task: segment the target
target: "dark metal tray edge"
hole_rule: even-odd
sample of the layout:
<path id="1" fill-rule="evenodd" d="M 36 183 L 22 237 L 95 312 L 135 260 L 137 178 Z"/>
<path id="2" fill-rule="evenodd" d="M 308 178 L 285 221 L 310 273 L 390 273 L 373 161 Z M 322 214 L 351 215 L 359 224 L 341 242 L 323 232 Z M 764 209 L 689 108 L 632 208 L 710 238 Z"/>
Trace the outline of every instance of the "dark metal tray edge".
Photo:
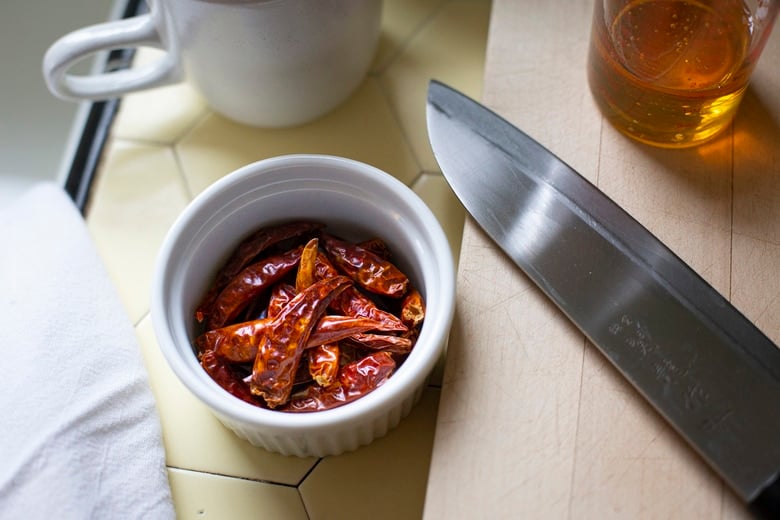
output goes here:
<path id="1" fill-rule="evenodd" d="M 83 215 L 86 215 L 91 190 L 109 134 L 121 100 L 120 98 L 114 98 L 109 100 L 92 102 L 89 106 L 87 116 L 80 132 L 70 164 L 67 168 L 63 187 Z M 135 53 L 134 49 L 116 49 L 109 52 L 103 70 L 109 72 L 130 68 Z M 146 12 L 148 8 L 144 0 L 127 0 L 120 18 L 129 18 Z"/>

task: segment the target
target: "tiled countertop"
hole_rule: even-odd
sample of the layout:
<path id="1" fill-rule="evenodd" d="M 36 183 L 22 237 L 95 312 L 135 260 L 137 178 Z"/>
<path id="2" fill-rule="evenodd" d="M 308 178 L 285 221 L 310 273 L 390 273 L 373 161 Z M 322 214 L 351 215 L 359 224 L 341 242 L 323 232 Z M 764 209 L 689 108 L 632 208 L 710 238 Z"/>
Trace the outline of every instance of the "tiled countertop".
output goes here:
<path id="1" fill-rule="evenodd" d="M 489 0 L 389 0 L 384 3 L 381 41 L 370 75 L 350 99 L 335 111 L 308 125 L 289 129 L 257 129 L 236 124 L 212 113 L 187 83 L 124 97 L 108 142 L 87 211 L 87 224 L 138 334 L 161 418 L 171 487 L 179 518 L 356 518 L 419 518 L 422 512 L 439 396 L 440 374 L 436 374 L 413 413 L 385 437 L 354 452 L 324 459 L 285 457 L 252 446 L 226 429 L 179 383 L 158 350 L 149 315 L 151 280 L 157 251 L 169 227 L 192 198 L 217 179 L 246 164 L 269 157 L 291 153 L 325 153 L 357 159 L 387 171 L 412 187 L 428 204 L 444 226 L 457 259 L 465 215 L 441 175 L 428 145 L 425 121 L 425 98 L 429 79 L 437 78 L 476 98 L 480 98 L 490 5 Z M 136 63 L 155 59 L 158 51 L 144 49 L 137 54 Z"/>

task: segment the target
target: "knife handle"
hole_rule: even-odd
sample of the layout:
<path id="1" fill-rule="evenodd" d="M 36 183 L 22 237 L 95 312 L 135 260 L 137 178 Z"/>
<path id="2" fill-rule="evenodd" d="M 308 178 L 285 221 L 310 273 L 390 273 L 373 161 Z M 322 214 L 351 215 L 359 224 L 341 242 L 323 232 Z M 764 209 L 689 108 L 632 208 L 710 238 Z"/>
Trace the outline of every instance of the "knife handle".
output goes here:
<path id="1" fill-rule="evenodd" d="M 753 515 L 760 519 L 776 519 L 780 518 L 780 471 L 771 483 L 763 489 L 759 495 L 750 503 L 750 510 Z"/>

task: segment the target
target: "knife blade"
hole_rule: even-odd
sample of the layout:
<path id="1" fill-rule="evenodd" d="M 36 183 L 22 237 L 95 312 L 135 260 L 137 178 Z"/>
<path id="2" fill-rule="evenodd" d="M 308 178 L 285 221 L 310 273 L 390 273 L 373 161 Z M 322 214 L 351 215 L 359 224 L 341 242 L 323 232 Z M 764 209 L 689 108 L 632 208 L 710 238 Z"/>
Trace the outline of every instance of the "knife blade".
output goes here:
<path id="1" fill-rule="evenodd" d="M 780 349 L 698 274 L 608 196 L 532 138 L 484 106 L 438 81 L 430 82 L 426 107 L 429 138 L 435 157 L 446 180 L 471 216 L 521 270 L 535 283 L 675 429 L 759 516 L 780 517 Z"/>

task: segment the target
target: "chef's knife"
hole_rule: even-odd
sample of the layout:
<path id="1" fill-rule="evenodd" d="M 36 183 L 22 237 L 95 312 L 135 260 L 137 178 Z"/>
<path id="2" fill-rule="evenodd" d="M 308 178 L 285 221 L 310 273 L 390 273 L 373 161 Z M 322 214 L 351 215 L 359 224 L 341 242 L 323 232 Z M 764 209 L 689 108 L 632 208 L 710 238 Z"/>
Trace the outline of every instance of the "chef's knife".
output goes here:
<path id="1" fill-rule="evenodd" d="M 432 150 L 448 183 L 477 223 L 671 424 L 758 515 L 780 518 L 780 349 L 675 254 L 607 196 L 537 142 L 484 106 L 443 84 L 433 80 L 428 91 L 427 120 Z"/>

